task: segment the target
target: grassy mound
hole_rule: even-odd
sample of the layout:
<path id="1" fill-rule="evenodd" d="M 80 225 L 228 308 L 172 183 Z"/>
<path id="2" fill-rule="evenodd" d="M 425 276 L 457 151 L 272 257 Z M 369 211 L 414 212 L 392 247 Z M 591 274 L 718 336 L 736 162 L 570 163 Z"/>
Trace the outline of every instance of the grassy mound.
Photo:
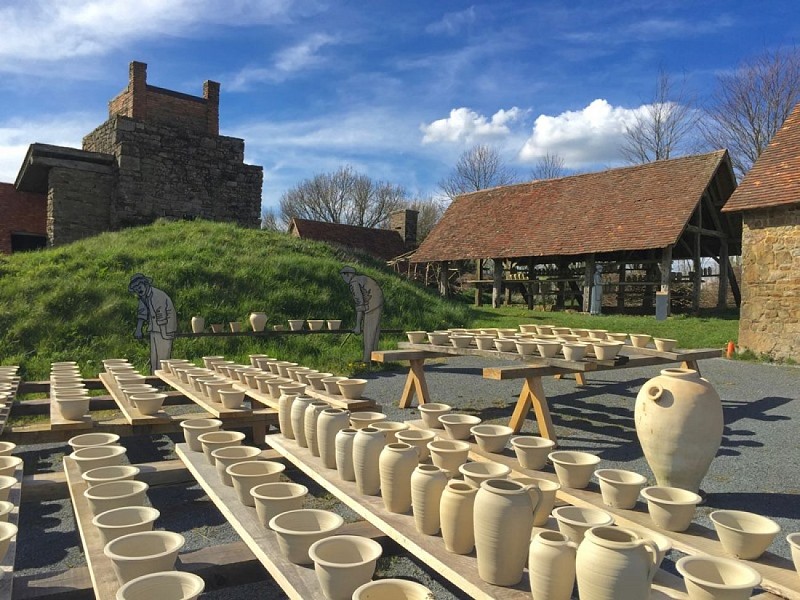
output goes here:
<path id="1" fill-rule="evenodd" d="M 109 233 L 58 248 L 0 258 L 0 364 L 21 364 L 25 379 L 45 378 L 51 361 L 76 360 L 87 377 L 98 373 L 103 358 L 127 357 L 143 369 L 149 360 L 149 344 L 134 339 L 137 299 L 126 290 L 131 275 L 140 271 L 153 279 L 153 285 L 168 292 L 176 305 L 180 331 L 190 331 L 191 316 L 202 315 L 209 323 L 247 320 L 250 311 L 266 311 L 269 327 L 292 318 L 342 318 L 344 327 L 352 328 L 355 318 L 352 297 L 338 273 L 345 263 L 376 279 L 382 286 L 385 298 L 383 328 L 428 329 L 466 325 L 470 310 L 464 305 L 448 302 L 399 278 L 373 259 L 281 234 L 241 228 L 227 224 L 198 221 L 192 222 L 158 222 L 150 226 Z M 216 353 L 243 360 L 248 353 L 278 354 L 283 357 L 302 357 L 304 364 L 347 372 L 361 356 L 361 337 L 351 336 L 341 347 L 343 336 L 328 335 L 295 337 L 176 339 L 172 356 L 193 358 Z"/>

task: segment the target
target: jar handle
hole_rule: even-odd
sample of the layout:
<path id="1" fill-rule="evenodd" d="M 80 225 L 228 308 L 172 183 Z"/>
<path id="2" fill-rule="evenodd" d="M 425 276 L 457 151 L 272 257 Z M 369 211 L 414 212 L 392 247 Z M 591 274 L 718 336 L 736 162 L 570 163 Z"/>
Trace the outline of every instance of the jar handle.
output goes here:
<path id="1" fill-rule="evenodd" d="M 659 401 L 663 393 L 663 388 L 659 383 L 654 383 L 647 386 L 646 394 L 647 398 L 655 402 Z"/>
<path id="2" fill-rule="evenodd" d="M 652 583 L 654 577 L 658 569 L 658 548 L 655 542 L 649 539 L 642 539 L 642 544 L 645 548 L 648 553 L 652 555 L 652 563 L 648 570 L 648 581 Z"/>
<path id="3" fill-rule="evenodd" d="M 534 514 L 538 506 L 542 499 L 542 495 L 540 490 L 537 485 L 533 484 L 528 484 L 523 487 L 528 494 L 531 499 L 533 507 Z M 535 496 L 535 501 L 533 500 Z"/>

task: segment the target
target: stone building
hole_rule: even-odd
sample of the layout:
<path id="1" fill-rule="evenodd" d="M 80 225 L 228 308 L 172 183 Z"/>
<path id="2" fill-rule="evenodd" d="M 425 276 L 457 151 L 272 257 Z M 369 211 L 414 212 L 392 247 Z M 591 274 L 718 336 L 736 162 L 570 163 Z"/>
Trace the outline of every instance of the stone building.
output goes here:
<path id="1" fill-rule="evenodd" d="M 798 104 L 722 210 L 728 213 L 741 213 L 743 222 L 742 243 L 742 300 L 738 341 L 740 347 L 778 359 L 800 360 L 800 104 Z"/>
<path id="2" fill-rule="evenodd" d="M 204 82 L 202 98 L 153 86 L 147 83 L 147 64 L 131 62 L 127 88 L 109 102 L 109 119 L 83 138 L 82 149 L 36 144 L 30 146 L 14 185 L 18 205 L 26 196 L 45 200 L 47 245 L 55 245 L 70 242 L 105 231 L 146 224 L 160 217 L 204 219 L 235 222 L 245 227 L 257 227 L 259 223 L 263 167 L 244 164 L 244 139 L 219 135 L 219 84 L 211 81 Z M 9 218 L 0 220 L 0 248 L 7 252 L 3 239 L 10 237 Z"/>

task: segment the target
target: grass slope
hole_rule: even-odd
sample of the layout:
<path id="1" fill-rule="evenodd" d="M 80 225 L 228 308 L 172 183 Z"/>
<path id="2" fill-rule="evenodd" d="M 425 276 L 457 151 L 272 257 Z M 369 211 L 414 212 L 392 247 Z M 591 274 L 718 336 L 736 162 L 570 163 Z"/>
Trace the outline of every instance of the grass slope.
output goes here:
<path id="1" fill-rule="evenodd" d="M 127 357 L 143 368 L 150 357 L 148 344 L 134 340 L 137 300 L 127 289 L 130 276 L 138 271 L 151 277 L 155 286 L 169 292 L 175 304 L 181 331 L 189 331 L 192 315 L 203 315 L 207 322 L 246 321 L 251 311 L 266 311 L 270 325 L 285 324 L 288 318 L 343 318 L 343 327 L 353 327 L 355 317 L 351 295 L 337 272 L 346 263 L 381 282 L 385 297 L 383 328 L 429 329 L 467 325 L 470 312 L 463 304 L 448 302 L 399 278 L 368 257 L 358 257 L 322 244 L 301 240 L 282 234 L 243 229 L 229 224 L 206 222 L 160 222 L 148 226 L 105 234 L 62 247 L 0 258 L 0 364 L 21 364 L 25 379 L 46 378 L 50 361 L 77 360 L 87 377 L 98 373 L 103 358 Z M 343 336 L 309 336 L 294 338 L 224 338 L 176 339 L 172 355 L 196 359 L 204 355 L 219 354 L 244 359 L 248 353 L 278 354 L 303 360 L 304 364 L 348 373 L 361 355 L 361 338 L 353 336 L 341 347 Z"/>

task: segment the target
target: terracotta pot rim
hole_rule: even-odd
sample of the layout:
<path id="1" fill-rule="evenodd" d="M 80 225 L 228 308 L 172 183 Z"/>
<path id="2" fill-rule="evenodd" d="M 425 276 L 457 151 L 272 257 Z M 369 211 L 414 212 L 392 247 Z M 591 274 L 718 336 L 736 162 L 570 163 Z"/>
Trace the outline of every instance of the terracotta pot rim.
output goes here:
<path id="1" fill-rule="evenodd" d="M 101 527 L 106 529 L 113 530 L 128 528 L 141 522 L 156 521 L 160 516 L 160 511 L 152 507 L 146 506 L 126 506 L 119 507 L 98 513 L 92 520 L 92 524 L 97 527 Z M 146 516 L 139 521 L 122 525 L 106 524 L 100 522 L 111 514 L 116 515 L 124 512 L 144 513 Z"/>
<path id="2" fill-rule="evenodd" d="M 611 525 L 614 521 L 613 515 L 601 509 L 590 507 L 564 506 L 553 509 L 552 514 L 556 519 L 568 524 L 573 525 L 587 527 L 606 527 Z M 605 522 L 590 523 L 585 520 L 581 521 L 566 515 L 574 510 L 580 511 L 582 514 L 595 515 L 599 518 L 603 514 Z"/>
<path id="3" fill-rule="evenodd" d="M 194 597 L 202 593 L 205 588 L 205 582 L 201 577 L 195 574 L 184 571 L 163 571 L 140 576 L 129 581 L 120 587 L 117 593 L 119 598 L 125 598 L 127 593 L 131 590 L 141 586 L 146 586 L 148 592 L 151 588 L 150 580 L 167 579 L 174 579 L 183 582 L 189 582 L 193 588 L 188 591 L 188 597 Z"/>
<path id="4" fill-rule="evenodd" d="M 538 436 L 526 435 L 519 435 L 511 438 L 510 443 L 515 447 L 541 449 L 551 448 L 555 446 L 555 442 L 552 440 Z M 536 445 L 526 445 L 526 442 L 536 440 Z"/>
<path id="5" fill-rule="evenodd" d="M 770 518 L 751 512 L 735 510 L 720 509 L 713 511 L 708 515 L 714 525 L 733 532 L 749 535 L 777 535 L 780 531 L 780 525 Z M 743 517 L 763 526 L 763 530 L 753 530 L 734 525 L 727 522 L 723 522 L 720 517 L 730 516 L 734 518 Z"/>
<path id="6" fill-rule="evenodd" d="M 287 511 L 272 518 L 269 523 L 269 528 L 280 534 L 301 537 L 317 536 L 323 533 L 339 529 L 344 523 L 344 519 L 339 515 L 330 511 L 319 509 L 296 509 L 298 510 Z M 288 529 L 280 524 L 283 520 L 291 517 L 299 513 L 311 515 L 312 513 L 321 517 L 328 519 L 327 526 L 316 529 L 308 530 L 300 530 Z"/>
<path id="7" fill-rule="evenodd" d="M 202 429 L 214 427 L 221 427 L 223 423 L 220 419 L 189 419 L 187 420 L 181 421 L 180 426 L 185 429 Z M 201 422 L 205 423 L 207 425 L 200 425 Z"/>
<path id="8" fill-rule="evenodd" d="M 565 466 L 588 466 L 600 463 L 602 459 L 598 456 L 594 454 L 585 452 L 560 450 L 549 453 L 548 458 L 554 463 L 558 463 Z M 568 456 L 572 456 L 576 459 L 582 459 L 586 462 L 571 462 L 564 459 Z"/>
<path id="9" fill-rule="evenodd" d="M 129 562 L 134 562 L 147 561 L 166 556 L 180 550 L 185 544 L 185 540 L 184 536 L 177 532 L 158 530 L 154 531 L 131 533 L 119 537 L 107 543 L 104 549 L 104 554 L 113 560 Z M 171 542 L 168 548 L 157 553 L 150 554 L 139 556 L 128 556 L 119 554 L 113 550 L 116 545 L 123 545 L 135 536 L 140 538 L 151 537 L 160 538 Z"/>
<path id="10" fill-rule="evenodd" d="M 361 536 L 351 535 L 337 535 L 324 538 L 313 543 L 309 548 L 309 556 L 315 564 L 330 568 L 355 567 L 367 564 L 377 560 L 382 554 L 382 547 L 379 543 L 372 539 Z M 319 548 L 328 544 L 342 543 L 340 542 L 349 542 L 366 548 L 370 555 L 366 558 L 356 561 L 337 562 L 320 558 L 317 554 Z"/>
<path id="11" fill-rule="evenodd" d="M 308 494 L 309 490 L 306 486 L 293 482 L 278 481 L 280 482 L 272 482 L 264 483 L 254 486 L 250 491 L 251 495 L 255 498 L 266 500 L 279 499 L 281 500 L 302 497 Z M 281 488 L 291 490 L 295 490 L 293 494 L 280 496 L 264 493 L 264 489 L 276 489 Z"/>
<path id="12" fill-rule="evenodd" d="M 695 555 L 682 557 L 676 562 L 675 566 L 678 571 L 683 577 L 691 580 L 697 584 L 706 587 L 717 589 L 746 589 L 760 584 L 762 578 L 759 572 L 743 562 L 738 560 L 720 557 L 703 555 Z M 747 581 L 736 584 L 722 584 L 704 579 L 693 573 L 691 567 L 693 563 L 724 564 L 730 568 L 750 577 Z"/>
<path id="13" fill-rule="evenodd" d="M 642 489 L 640 493 L 647 500 L 656 504 L 671 505 L 698 505 L 702 500 L 701 496 L 693 492 L 681 488 L 665 486 L 650 486 Z M 683 500 L 668 498 L 660 498 L 652 494 L 653 490 L 668 490 L 668 494 L 677 492 L 676 495 L 681 496 Z"/>

